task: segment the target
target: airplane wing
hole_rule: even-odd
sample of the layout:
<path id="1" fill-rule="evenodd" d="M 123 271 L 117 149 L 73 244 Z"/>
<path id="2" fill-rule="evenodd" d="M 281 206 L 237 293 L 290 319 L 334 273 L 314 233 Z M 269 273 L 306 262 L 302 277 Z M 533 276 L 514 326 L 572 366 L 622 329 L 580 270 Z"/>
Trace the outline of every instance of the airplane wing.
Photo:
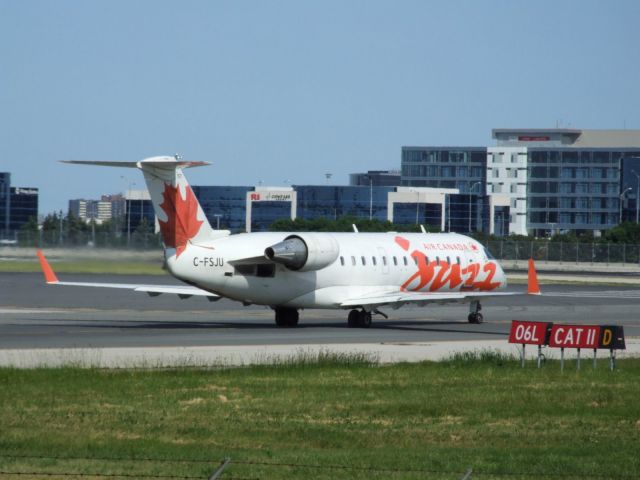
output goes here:
<path id="1" fill-rule="evenodd" d="M 182 299 L 194 296 L 205 296 L 211 301 L 216 301 L 222 298 L 218 295 L 213 293 L 196 287 L 184 285 L 147 285 L 141 284 L 86 282 L 63 282 L 59 281 L 55 273 L 42 252 L 38 250 L 37 254 L 44 274 L 46 283 L 50 285 L 75 286 L 106 288 L 126 289 L 138 292 L 144 292 L 151 296 L 157 296 L 164 293 L 176 294 Z"/>
<path id="2" fill-rule="evenodd" d="M 398 308 L 406 304 L 412 303 L 422 306 L 434 302 L 466 302 L 478 299 L 518 295 L 540 295 L 541 293 L 533 260 L 529 260 L 527 292 L 521 292 L 466 291 L 436 292 L 410 292 L 399 290 L 401 289 L 381 293 L 374 295 L 349 299 L 341 303 L 341 308 L 373 307 L 373 308 L 386 305 Z"/>

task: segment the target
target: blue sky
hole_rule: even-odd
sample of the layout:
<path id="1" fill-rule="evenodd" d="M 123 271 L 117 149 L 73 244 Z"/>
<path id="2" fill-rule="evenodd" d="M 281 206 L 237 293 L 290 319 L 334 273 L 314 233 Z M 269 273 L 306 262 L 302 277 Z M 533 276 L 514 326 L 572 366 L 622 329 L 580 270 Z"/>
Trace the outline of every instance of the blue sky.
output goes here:
<path id="1" fill-rule="evenodd" d="M 332 184 L 347 184 L 348 173 L 370 169 L 399 168 L 401 145 L 491 145 L 491 128 L 569 126 L 579 128 L 640 128 L 640 2 L 634 1 L 383 1 L 370 0 L 274 1 L 38 1 L 0 0 L 0 171 L 11 171 L 13 185 L 40 187 L 40 213 L 66 208 L 69 198 L 98 198 L 100 194 L 122 192 L 128 180 L 143 185 L 140 173 L 129 171 L 58 164 L 57 159 L 135 160 L 154 155 L 180 153 L 186 159 L 211 161 L 215 165 L 187 172 L 192 184 L 253 185 L 259 182 L 281 186 L 285 180 L 300 184 L 324 184 L 324 172 L 333 172 Z"/>

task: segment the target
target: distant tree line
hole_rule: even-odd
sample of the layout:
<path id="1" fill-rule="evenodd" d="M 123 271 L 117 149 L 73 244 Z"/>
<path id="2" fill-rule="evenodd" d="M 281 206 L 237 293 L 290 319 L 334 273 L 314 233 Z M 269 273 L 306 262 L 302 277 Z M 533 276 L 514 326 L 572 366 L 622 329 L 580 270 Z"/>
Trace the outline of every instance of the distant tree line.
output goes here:
<path id="1" fill-rule="evenodd" d="M 145 219 L 134 229 L 128 232 L 120 219 L 105 221 L 100 224 L 94 221 L 86 222 L 72 214 L 62 215 L 58 213 L 49 213 L 40 227 L 35 218 L 31 218 L 18 232 L 18 243 L 23 246 L 51 246 L 58 245 L 73 246 L 154 247 L 161 245 L 160 236 L 154 232 L 154 227 Z M 351 216 L 345 216 L 335 219 L 330 218 L 302 219 L 281 219 L 274 221 L 268 229 L 274 232 L 291 231 L 352 232 L 355 224 L 359 232 L 421 232 L 420 225 L 412 224 L 398 224 L 374 219 L 370 220 Z M 578 234 L 574 232 L 554 234 L 550 237 L 536 238 L 532 236 L 514 235 L 499 237 L 478 232 L 474 232 L 469 235 L 485 244 L 490 241 L 535 242 L 545 241 L 549 242 L 640 245 L 640 225 L 633 222 L 625 222 L 606 231 L 596 237 L 591 231 Z M 430 225 L 424 225 L 426 232 L 439 232 L 440 228 Z"/>
<path id="2" fill-rule="evenodd" d="M 135 247 L 157 247 L 160 243 L 159 235 L 154 233 L 154 226 L 145 219 L 134 229 L 129 232 L 123 226 L 121 221 L 115 220 L 110 220 L 99 223 L 93 221 L 87 222 L 70 213 L 65 216 L 58 213 L 50 213 L 44 219 L 40 227 L 35 218 L 30 218 L 28 222 L 22 226 L 18 234 L 18 244 L 22 246 L 87 246 L 110 247 L 128 246 Z"/>

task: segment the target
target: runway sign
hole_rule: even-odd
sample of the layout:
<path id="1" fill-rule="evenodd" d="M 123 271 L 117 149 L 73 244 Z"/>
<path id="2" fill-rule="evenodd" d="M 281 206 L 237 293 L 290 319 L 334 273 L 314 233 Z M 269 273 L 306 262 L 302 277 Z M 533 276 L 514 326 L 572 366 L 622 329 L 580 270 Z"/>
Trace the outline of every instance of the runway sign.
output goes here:
<path id="1" fill-rule="evenodd" d="M 563 325 L 553 325 L 551 331 L 548 346 L 558 348 L 587 348 L 594 349 L 598 348 L 598 344 L 600 336 L 600 326 Z"/>
<path id="2" fill-rule="evenodd" d="M 600 326 L 600 335 L 598 344 L 598 348 L 603 349 L 607 349 L 622 350 L 626 349 L 624 334 L 624 330 L 622 326 L 612 325 L 614 326 Z"/>
<path id="3" fill-rule="evenodd" d="M 553 324 L 550 322 L 537 322 L 513 320 L 509 337 L 509 343 L 536 345 L 546 345 L 548 340 L 548 334 Z"/>
<path id="4" fill-rule="evenodd" d="M 542 345 L 561 349 L 561 369 L 564 369 L 564 352 L 565 348 L 577 349 L 577 368 L 580 369 L 580 349 L 593 349 L 593 363 L 594 369 L 596 364 L 596 353 L 598 349 L 606 349 L 610 351 L 610 363 L 612 371 L 615 366 L 615 350 L 626 349 L 623 327 L 614 325 L 586 325 L 554 324 L 550 322 L 533 322 L 513 320 L 509 336 L 509 343 L 522 345 L 521 364 L 525 366 L 525 345 L 538 345 L 538 351 L 537 363 L 539 369 L 543 358 L 542 351 Z"/>
<path id="5" fill-rule="evenodd" d="M 613 325 L 589 325 L 555 324 L 551 322 L 537 322 L 512 320 L 508 343 L 547 346 L 558 348 L 603 349 L 611 349 L 620 350 L 626 348 L 623 326 Z"/>

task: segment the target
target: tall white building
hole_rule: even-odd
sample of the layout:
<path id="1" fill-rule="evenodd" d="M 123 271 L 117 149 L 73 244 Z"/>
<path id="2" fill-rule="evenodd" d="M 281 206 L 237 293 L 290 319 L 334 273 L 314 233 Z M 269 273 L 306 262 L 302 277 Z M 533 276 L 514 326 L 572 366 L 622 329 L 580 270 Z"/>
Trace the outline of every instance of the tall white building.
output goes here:
<path id="1" fill-rule="evenodd" d="M 112 203 L 109 201 L 95 200 L 75 199 L 69 201 L 69 212 L 78 218 L 86 222 L 94 220 L 99 224 L 112 218 Z"/>
<path id="2" fill-rule="evenodd" d="M 510 209 L 509 232 L 515 234 L 530 234 L 539 235 L 563 231 L 589 231 L 598 232 L 612 227 L 626 220 L 633 220 L 637 217 L 640 197 L 640 130 L 589 130 L 556 128 L 552 129 L 492 129 L 492 135 L 497 145 L 487 148 L 487 192 L 509 195 Z"/>
<path id="3" fill-rule="evenodd" d="M 527 147 L 501 146 L 499 147 L 488 147 L 487 152 L 487 194 L 501 194 L 508 197 L 510 210 L 509 229 L 510 234 L 527 235 Z"/>

